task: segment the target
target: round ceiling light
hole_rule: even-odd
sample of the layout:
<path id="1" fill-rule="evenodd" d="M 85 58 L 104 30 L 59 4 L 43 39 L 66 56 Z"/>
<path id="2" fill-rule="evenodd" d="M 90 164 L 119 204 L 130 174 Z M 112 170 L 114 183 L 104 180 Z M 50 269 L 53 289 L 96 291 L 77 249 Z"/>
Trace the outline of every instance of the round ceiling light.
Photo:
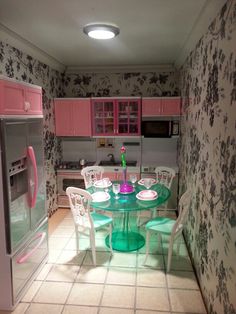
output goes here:
<path id="1" fill-rule="evenodd" d="M 104 40 L 113 38 L 118 35 L 120 31 L 118 27 L 114 25 L 106 24 L 101 24 L 95 23 L 97 24 L 90 24 L 86 25 L 83 29 L 84 33 L 90 37 L 95 39 L 99 39 Z"/>

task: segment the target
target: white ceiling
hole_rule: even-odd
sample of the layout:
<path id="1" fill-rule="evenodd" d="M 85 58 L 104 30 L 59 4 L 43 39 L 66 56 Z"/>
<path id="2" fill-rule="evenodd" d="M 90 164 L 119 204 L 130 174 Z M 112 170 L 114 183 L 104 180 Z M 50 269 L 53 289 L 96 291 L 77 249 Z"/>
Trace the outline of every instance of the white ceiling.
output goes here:
<path id="1" fill-rule="evenodd" d="M 163 65 L 173 65 L 178 63 L 187 47 L 195 44 L 200 37 L 204 27 L 208 26 L 219 8 L 224 4 L 225 0 L 22 0 L 0 0 L 0 13 L 1 33 L 19 41 L 29 48 L 36 50 L 43 55 L 67 67 L 91 68 L 96 67 L 133 67 Z M 83 26 L 95 22 L 102 22 L 115 24 L 120 27 L 120 34 L 114 39 L 107 41 L 97 41 L 86 36 L 83 32 Z"/>

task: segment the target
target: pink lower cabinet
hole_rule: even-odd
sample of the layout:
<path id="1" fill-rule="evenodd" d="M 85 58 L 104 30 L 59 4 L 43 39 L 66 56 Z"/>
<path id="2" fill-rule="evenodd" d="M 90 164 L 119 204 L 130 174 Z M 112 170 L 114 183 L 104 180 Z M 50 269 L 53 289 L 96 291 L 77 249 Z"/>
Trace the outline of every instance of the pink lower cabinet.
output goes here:
<path id="1" fill-rule="evenodd" d="M 41 87 L 26 83 L 4 77 L 0 77 L 0 114 L 7 115 L 42 115 L 42 91 Z"/>
<path id="2" fill-rule="evenodd" d="M 145 96 L 142 100 L 142 117 L 148 117 L 169 116 L 179 116 L 180 114 L 180 97 L 149 97 L 145 98 Z"/>
<path id="3" fill-rule="evenodd" d="M 62 98 L 60 99 L 58 98 L 54 100 L 55 111 L 55 115 L 56 135 L 59 136 L 92 136 L 91 121 L 91 103 L 89 98 L 84 98 L 70 99 Z"/>

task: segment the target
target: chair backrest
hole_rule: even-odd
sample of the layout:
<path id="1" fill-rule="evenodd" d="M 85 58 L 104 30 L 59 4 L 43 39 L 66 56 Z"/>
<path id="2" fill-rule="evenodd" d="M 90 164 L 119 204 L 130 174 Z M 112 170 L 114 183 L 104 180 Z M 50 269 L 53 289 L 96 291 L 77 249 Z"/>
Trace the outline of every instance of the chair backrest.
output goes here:
<path id="1" fill-rule="evenodd" d="M 92 200 L 92 197 L 90 193 L 80 188 L 72 187 L 67 187 L 66 192 L 66 193 L 69 198 L 69 202 L 74 222 L 77 226 L 81 226 L 83 228 L 87 228 L 91 229 L 94 228 L 93 221 L 90 214 L 91 209 L 90 204 Z"/>
<path id="2" fill-rule="evenodd" d="M 190 202 L 191 198 L 191 194 L 190 190 L 187 190 L 181 197 L 179 201 L 179 215 L 172 230 L 172 234 L 174 234 L 174 236 L 177 236 L 182 230 L 186 221 L 188 212 L 189 210 Z"/>
<path id="3" fill-rule="evenodd" d="M 82 169 L 81 174 L 82 175 L 84 179 L 85 187 L 86 189 L 90 187 L 94 184 L 95 181 L 102 179 L 103 174 L 104 172 L 104 168 L 100 166 L 89 166 Z"/>
<path id="4" fill-rule="evenodd" d="M 162 166 L 158 167 L 156 167 L 155 170 L 157 182 L 162 184 L 166 186 L 166 187 L 170 189 L 172 184 L 173 179 L 175 176 L 175 170 L 171 168 Z"/>

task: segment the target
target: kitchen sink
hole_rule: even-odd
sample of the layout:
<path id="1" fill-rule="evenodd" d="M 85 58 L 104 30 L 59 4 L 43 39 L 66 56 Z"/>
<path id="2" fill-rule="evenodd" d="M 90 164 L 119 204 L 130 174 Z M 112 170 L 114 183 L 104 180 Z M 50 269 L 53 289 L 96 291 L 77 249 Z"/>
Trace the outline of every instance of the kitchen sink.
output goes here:
<path id="1" fill-rule="evenodd" d="M 116 162 L 112 161 L 106 160 L 101 160 L 99 164 L 99 166 L 122 166 L 121 161 L 114 161 Z M 129 166 L 136 166 L 137 162 L 138 161 L 126 161 L 126 165 Z"/>

